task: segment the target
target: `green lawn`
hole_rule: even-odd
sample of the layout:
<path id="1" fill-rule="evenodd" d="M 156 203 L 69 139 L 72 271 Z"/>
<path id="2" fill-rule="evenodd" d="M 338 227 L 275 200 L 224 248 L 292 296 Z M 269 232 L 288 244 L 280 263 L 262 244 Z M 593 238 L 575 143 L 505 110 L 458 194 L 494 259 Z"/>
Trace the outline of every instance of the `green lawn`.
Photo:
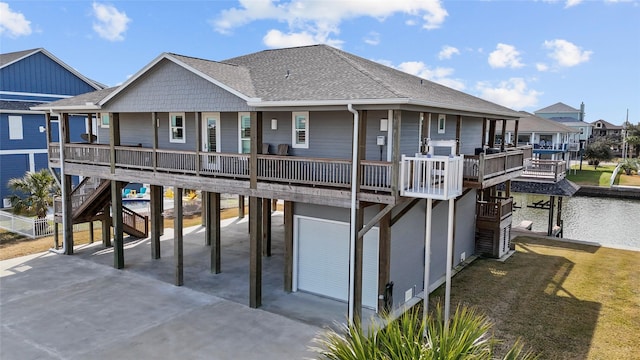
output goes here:
<path id="1" fill-rule="evenodd" d="M 640 252 L 611 249 L 530 237 L 515 238 L 517 252 L 504 262 L 485 259 L 477 260 L 454 277 L 452 283 L 452 308 L 461 303 L 476 307 L 489 316 L 494 323 L 495 336 L 509 346 L 520 336 L 528 348 L 541 355 L 540 359 L 637 359 L 640 352 L 638 337 L 640 328 Z M 441 286 L 430 298 L 432 307 L 438 301 L 442 302 L 443 290 Z"/>
<path id="2" fill-rule="evenodd" d="M 579 185 L 585 185 L 609 187 L 611 176 L 616 166 L 614 165 L 602 165 L 594 169 L 593 165 L 582 164 L 582 170 L 578 170 L 579 167 L 574 165 L 567 176 L 567 179 Z M 574 173 L 574 169 L 576 169 L 575 175 Z"/>

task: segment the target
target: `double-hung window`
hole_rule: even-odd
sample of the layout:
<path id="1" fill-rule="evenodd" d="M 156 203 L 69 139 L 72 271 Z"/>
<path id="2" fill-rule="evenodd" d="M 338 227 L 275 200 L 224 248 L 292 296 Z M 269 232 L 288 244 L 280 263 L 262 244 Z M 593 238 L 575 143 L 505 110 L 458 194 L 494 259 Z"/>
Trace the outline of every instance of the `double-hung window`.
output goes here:
<path id="1" fill-rule="evenodd" d="M 292 112 L 292 148 L 309 148 L 309 112 Z"/>
<path id="2" fill-rule="evenodd" d="M 169 141 L 172 143 L 186 143 L 185 130 L 185 113 L 170 113 L 169 118 L 170 116 L 169 123 Z"/>

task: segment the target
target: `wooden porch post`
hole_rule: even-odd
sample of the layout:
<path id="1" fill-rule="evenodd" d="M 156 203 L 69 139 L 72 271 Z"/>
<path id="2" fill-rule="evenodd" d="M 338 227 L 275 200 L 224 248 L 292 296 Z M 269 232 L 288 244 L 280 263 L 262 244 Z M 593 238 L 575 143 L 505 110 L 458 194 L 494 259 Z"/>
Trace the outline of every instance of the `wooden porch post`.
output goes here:
<path id="1" fill-rule="evenodd" d="M 94 241 L 94 224 L 93 220 L 89 222 L 89 243 L 91 243 L 91 245 Z"/>
<path id="2" fill-rule="evenodd" d="M 159 126 L 156 112 L 152 112 L 151 115 L 151 120 L 153 131 L 153 143 L 152 164 L 154 172 L 157 170 L 157 159 L 158 137 L 158 126 Z"/>
<path id="3" fill-rule="evenodd" d="M 262 222 L 263 250 L 263 256 L 271 257 L 271 219 L 271 201 L 268 199 L 263 199 L 262 204 Z"/>
<path id="4" fill-rule="evenodd" d="M 111 207 L 107 204 L 103 210 L 103 213 L 101 221 L 102 233 L 102 242 L 104 247 L 107 248 L 112 246 L 111 239 L 111 228 L 109 212 Z"/>
<path id="5" fill-rule="evenodd" d="M 124 255 L 123 232 L 123 225 L 122 192 L 122 183 L 113 179 L 111 182 L 111 199 L 112 207 L 111 211 L 112 215 L 112 224 L 114 231 L 114 267 L 118 269 L 124 268 Z"/>
<path id="6" fill-rule="evenodd" d="M 293 202 L 285 200 L 284 203 L 284 292 L 291 292 L 293 289 L 293 225 L 294 220 L 293 215 Z"/>
<path id="7" fill-rule="evenodd" d="M 490 119 L 489 122 L 489 132 L 488 147 L 490 148 L 494 148 L 495 146 L 496 125 L 496 120 L 494 119 Z"/>
<path id="8" fill-rule="evenodd" d="M 116 150 L 115 149 L 116 146 L 120 146 L 120 138 L 119 117 L 119 113 L 109 113 L 110 122 L 109 126 L 110 130 L 110 157 L 111 173 L 114 174 L 115 172 Z"/>
<path id="9" fill-rule="evenodd" d="M 151 221 L 151 255 L 152 259 L 161 259 L 161 247 L 160 243 L 161 229 L 163 227 L 162 210 L 162 205 L 163 199 L 161 186 L 151 185 L 150 191 Z"/>
<path id="10" fill-rule="evenodd" d="M 175 286 L 182 286 L 184 283 L 183 260 L 183 204 L 182 202 L 183 188 L 175 187 L 174 198 L 174 252 L 175 274 Z"/>
<path id="11" fill-rule="evenodd" d="M 263 238 L 262 223 L 262 205 L 263 199 L 255 196 L 249 196 L 249 222 L 250 244 L 250 307 L 257 308 L 261 306 L 262 274 L 262 255 L 263 247 L 262 242 Z M 250 112 L 251 127 L 250 138 L 250 154 L 249 163 L 250 185 L 250 189 L 256 189 L 257 185 L 258 155 L 261 151 L 262 145 L 262 112 Z"/>
<path id="12" fill-rule="evenodd" d="M 548 221 L 548 227 L 547 236 L 551 236 L 553 232 L 554 220 L 555 197 L 555 196 L 551 195 L 549 203 L 550 203 Z"/>
<path id="13" fill-rule="evenodd" d="M 208 205 L 209 199 L 208 192 L 206 191 L 201 191 L 201 226 L 205 227 L 207 226 L 207 222 L 209 203 Z M 208 237 L 206 237 L 205 240 L 205 245 L 208 246 L 212 244 L 208 241 L 210 241 Z"/>
<path id="14" fill-rule="evenodd" d="M 502 121 L 501 136 L 502 137 L 501 144 L 501 148 L 500 146 L 501 151 L 504 151 L 505 149 L 506 135 L 506 121 L 504 118 Z"/>
<path id="15" fill-rule="evenodd" d="M 245 217 L 245 196 L 243 195 L 238 195 L 238 218 L 242 219 L 243 218 Z"/>
<path id="16" fill-rule="evenodd" d="M 487 133 L 486 135 L 487 127 L 487 118 L 483 118 L 482 125 L 482 135 L 481 144 L 481 148 L 485 148 L 484 147 L 486 143 Z"/>
<path id="17" fill-rule="evenodd" d="M 91 144 L 94 142 L 93 139 L 93 114 L 88 112 L 87 117 L 87 142 Z"/>
<path id="18" fill-rule="evenodd" d="M 514 135 L 514 146 L 517 147 L 518 145 L 518 139 L 519 123 L 519 119 L 517 119 L 515 120 Z"/>
<path id="19" fill-rule="evenodd" d="M 54 222 L 54 249 L 58 250 L 59 248 L 59 224 L 58 222 Z"/>
<path id="20" fill-rule="evenodd" d="M 67 255 L 72 255 L 74 251 L 73 226 L 73 210 L 71 194 L 72 190 L 72 176 L 65 174 L 61 174 L 64 179 L 63 180 L 62 196 L 64 199 L 63 216 L 64 238 L 63 238 L 65 253 Z M 62 131 L 62 138 L 58 140 L 63 143 L 63 149 L 70 141 L 69 118 L 69 113 L 63 113 L 61 119 L 59 119 L 59 125 Z M 61 154 L 61 160 L 65 157 Z"/>
<path id="21" fill-rule="evenodd" d="M 393 146 L 391 159 L 392 163 L 391 168 L 391 194 L 397 199 L 399 196 L 399 186 L 400 164 L 401 156 L 400 152 L 401 134 L 401 111 L 397 110 L 393 110 L 392 127 L 392 146 Z"/>
<path id="22" fill-rule="evenodd" d="M 557 225 L 561 227 L 560 228 L 559 237 L 563 238 L 563 232 L 564 230 L 562 222 L 562 209 L 563 197 L 558 195 L 557 219 Z"/>
<path id="23" fill-rule="evenodd" d="M 195 112 L 194 117 L 195 115 L 196 138 L 195 144 L 196 150 L 195 148 L 196 156 L 196 176 L 200 176 L 201 163 L 201 159 L 200 152 L 202 148 L 201 124 L 201 112 Z M 203 195 L 200 196 L 204 197 Z"/>
<path id="24" fill-rule="evenodd" d="M 250 234 L 250 295 L 249 304 L 251 308 L 257 308 L 261 306 L 262 274 L 262 218 L 261 214 L 262 210 L 262 199 L 254 196 L 249 196 L 249 212 Z"/>
<path id="25" fill-rule="evenodd" d="M 390 311 L 391 309 L 386 307 L 385 298 L 380 298 L 380 296 L 385 294 L 387 285 L 390 281 L 390 258 L 391 236 L 391 212 L 389 212 L 380 220 L 379 227 L 379 262 L 378 269 L 379 267 L 378 280 L 378 312 L 385 311 Z M 380 210 L 382 211 L 386 205 L 380 204 Z"/>
<path id="26" fill-rule="evenodd" d="M 210 253 L 210 265 L 212 273 L 217 274 L 221 272 L 221 243 L 220 238 L 221 234 L 220 227 L 220 194 L 215 192 L 207 192 L 207 209 L 205 237 L 207 238 L 207 243 L 211 246 Z"/>
<path id="27" fill-rule="evenodd" d="M 460 154 L 460 147 L 461 135 L 462 115 L 458 115 L 457 117 L 456 126 L 456 156 L 459 156 Z"/>

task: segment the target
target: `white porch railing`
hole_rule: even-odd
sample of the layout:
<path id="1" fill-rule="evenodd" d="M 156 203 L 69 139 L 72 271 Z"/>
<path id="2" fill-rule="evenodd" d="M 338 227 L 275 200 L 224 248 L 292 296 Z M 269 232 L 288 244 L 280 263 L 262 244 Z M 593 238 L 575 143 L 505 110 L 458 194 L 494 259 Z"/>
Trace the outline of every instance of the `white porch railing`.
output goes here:
<path id="1" fill-rule="evenodd" d="M 410 197 L 427 198 L 442 200 L 454 198 L 462 194 L 463 182 L 463 156 L 457 156 L 408 157 L 403 155 L 401 162 L 400 185 L 401 183 L 401 195 Z"/>
<path id="2" fill-rule="evenodd" d="M 54 220 L 45 218 L 40 219 L 21 216 L 5 211 L 0 211 L 0 228 L 12 232 L 32 238 L 35 238 L 52 235 L 54 232 Z"/>
<path id="3" fill-rule="evenodd" d="M 531 159 L 525 166 L 520 179 L 526 180 L 535 179 L 545 181 L 557 182 L 565 178 L 567 169 L 566 162 L 562 160 L 551 160 Z"/>

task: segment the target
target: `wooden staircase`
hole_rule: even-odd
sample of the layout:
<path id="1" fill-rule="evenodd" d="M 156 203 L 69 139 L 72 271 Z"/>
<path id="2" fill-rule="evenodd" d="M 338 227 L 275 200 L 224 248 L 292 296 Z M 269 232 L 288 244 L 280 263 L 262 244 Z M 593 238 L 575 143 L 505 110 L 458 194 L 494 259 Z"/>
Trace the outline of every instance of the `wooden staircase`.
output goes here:
<path id="1" fill-rule="evenodd" d="M 100 220 L 104 219 L 104 212 L 106 208 L 108 212 L 111 201 L 111 187 L 110 181 L 97 178 L 86 178 L 71 192 L 72 210 L 72 220 L 74 224 Z M 148 217 L 139 214 L 128 208 L 123 206 L 123 231 L 132 237 L 143 238 L 148 237 Z M 56 198 L 54 203 L 55 215 L 55 222 L 62 223 L 62 203 L 61 198 Z"/>

